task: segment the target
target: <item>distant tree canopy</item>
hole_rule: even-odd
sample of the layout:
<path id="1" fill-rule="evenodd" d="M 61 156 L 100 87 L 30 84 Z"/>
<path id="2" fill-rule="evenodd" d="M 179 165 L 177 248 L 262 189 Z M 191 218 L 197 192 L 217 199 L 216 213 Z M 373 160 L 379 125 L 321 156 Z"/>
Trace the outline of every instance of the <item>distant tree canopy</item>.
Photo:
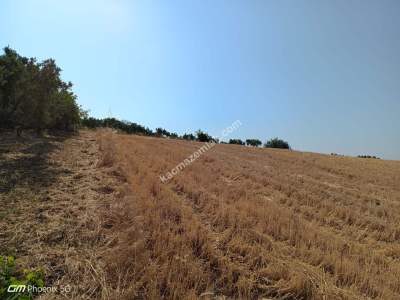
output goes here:
<path id="1" fill-rule="evenodd" d="M 229 142 L 229 144 L 246 145 L 245 144 L 242 140 L 238 139 L 230 139 Z"/>
<path id="2" fill-rule="evenodd" d="M 48 59 L 38 63 L 35 58 L 29 58 L 21 56 L 13 49 L 6 47 L 4 50 L 4 54 L 0 55 L 0 128 L 16 129 L 19 135 L 23 129 L 34 129 L 40 132 L 44 129 L 51 129 L 74 130 L 79 124 L 81 118 L 84 114 L 76 102 L 76 96 L 71 89 L 73 84 L 65 82 L 60 78 L 61 69 L 58 67 L 53 59 Z"/>
<path id="3" fill-rule="evenodd" d="M 10 47 L 6 47 L 0 57 L 0 128 L 16 129 L 19 136 L 24 129 L 34 129 L 39 133 L 46 129 L 75 130 L 81 125 L 89 128 L 108 127 L 118 129 L 129 134 L 136 134 L 194 141 L 219 143 L 219 141 L 200 129 L 194 134 L 185 133 L 181 138 L 175 133 L 162 128 L 156 128 L 155 132 L 148 128 L 138 124 L 113 118 L 98 119 L 88 116 L 87 112 L 83 111 L 77 103 L 77 97 L 72 91 L 72 83 L 63 81 L 60 76 L 61 70 L 52 58 L 39 62 L 34 58 L 23 57 Z M 266 142 L 265 147 L 290 149 L 289 143 L 276 138 Z M 257 139 L 247 139 L 246 144 L 252 146 L 261 146 L 261 141 Z M 241 139 L 230 139 L 229 144 L 246 145 Z"/>
<path id="4" fill-rule="evenodd" d="M 359 155 L 356 157 L 360 158 L 375 159 L 381 159 L 379 157 L 367 155 Z"/>
<path id="5" fill-rule="evenodd" d="M 82 119 L 81 125 L 89 128 L 108 127 L 118 129 L 129 134 L 138 134 L 151 136 L 156 134 L 152 130 L 148 128 L 138 124 L 126 121 L 121 121 L 117 119 L 113 118 L 98 119 L 91 117 Z"/>
<path id="6" fill-rule="evenodd" d="M 258 147 L 262 145 L 262 142 L 260 140 L 256 139 L 246 139 L 246 145 L 251 146 Z"/>
<path id="7" fill-rule="evenodd" d="M 275 138 L 268 140 L 264 145 L 265 148 L 274 148 L 287 149 L 291 149 L 289 143 L 285 141 L 278 138 Z"/>
<path id="8" fill-rule="evenodd" d="M 127 121 L 123 121 L 113 118 L 98 119 L 96 118 L 86 116 L 81 121 L 81 125 L 89 128 L 108 127 L 120 130 L 126 133 L 168 138 L 173 139 L 181 139 L 190 141 L 209 142 L 225 144 L 247 145 L 257 147 L 262 145 L 261 141 L 257 139 L 246 139 L 245 142 L 240 139 L 231 139 L 227 142 L 218 140 L 202 130 L 198 130 L 195 134 L 190 133 L 186 133 L 180 136 L 176 133 L 170 132 L 160 127 L 156 128 L 154 132 L 150 129 L 141 125 Z M 277 138 L 275 138 L 268 141 L 263 146 L 267 148 L 274 148 L 291 149 L 287 142 Z"/>
<path id="9" fill-rule="evenodd" d="M 178 134 L 173 132 L 173 133 L 170 134 L 170 138 L 174 139 L 178 139 L 179 138 Z"/>
<path id="10" fill-rule="evenodd" d="M 196 133 L 197 139 L 198 141 L 203 142 L 208 142 L 215 141 L 212 136 L 211 136 L 204 132 L 200 130 L 199 129 Z"/>
<path id="11" fill-rule="evenodd" d="M 156 128 L 156 136 L 163 137 L 168 137 L 172 134 L 171 133 L 164 129 L 159 127 L 160 128 Z"/>
<path id="12" fill-rule="evenodd" d="M 182 139 L 187 140 L 193 141 L 197 139 L 196 138 L 193 134 L 190 133 L 190 134 L 185 133 L 182 137 Z"/>

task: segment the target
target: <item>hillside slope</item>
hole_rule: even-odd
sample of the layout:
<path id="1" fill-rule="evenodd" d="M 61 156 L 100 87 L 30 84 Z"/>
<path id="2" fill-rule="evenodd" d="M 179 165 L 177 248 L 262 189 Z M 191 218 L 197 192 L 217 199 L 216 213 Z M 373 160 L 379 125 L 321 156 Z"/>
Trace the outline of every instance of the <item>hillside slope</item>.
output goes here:
<path id="1" fill-rule="evenodd" d="M 306 299 L 400 299 L 400 162 L 340 157 L 281 150 L 257 149 L 231 145 L 216 145 L 166 183 L 162 183 L 160 178 L 204 144 L 192 142 L 113 134 L 102 134 L 100 142 L 105 164 L 121 169 L 127 182 L 124 188 L 125 197 L 120 198 L 115 212 L 118 217 L 112 225 L 118 237 L 105 256 L 109 263 L 107 280 L 111 285 L 120 283 L 119 298 L 160 298 L 177 299 L 202 297 Z"/>
<path id="2" fill-rule="evenodd" d="M 21 267 L 44 269 L 46 286 L 71 286 L 68 294 L 53 293 L 42 295 L 41 299 L 336 299 L 400 299 L 400 162 L 340 157 L 281 150 L 259 149 L 233 145 L 215 145 L 171 179 L 164 183 L 159 179 L 201 147 L 203 143 L 116 134 L 110 130 L 84 131 L 75 136 L 15 139 L 12 135 L 0 135 L 0 255 L 15 255 Z"/>

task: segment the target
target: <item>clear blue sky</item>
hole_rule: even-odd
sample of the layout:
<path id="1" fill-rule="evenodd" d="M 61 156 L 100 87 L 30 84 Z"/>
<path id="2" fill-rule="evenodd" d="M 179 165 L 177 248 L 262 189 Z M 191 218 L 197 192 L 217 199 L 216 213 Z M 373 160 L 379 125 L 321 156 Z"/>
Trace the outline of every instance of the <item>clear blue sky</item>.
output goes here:
<path id="1" fill-rule="evenodd" d="M 63 70 L 63 78 L 72 81 L 80 103 L 96 117 L 106 117 L 110 108 L 114 117 L 132 121 L 154 128 L 159 126 L 181 133 L 201 128 L 213 135 L 219 135 L 222 129 L 238 119 L 244 124 L 231 138 L 259 138 L 263 140 L 276 136 L 286 139 L 297 149 L 315 152 L 376 155 L 389 159 L 400 159 L 400 1 L 334 0 L 285 1 L 217 0 L 182 1 L 66 0 L 1 0 L 0 5 L 0 46 L 9 45 L 25 56 L 34 56 L 40 59 L 54 57 Z"/>

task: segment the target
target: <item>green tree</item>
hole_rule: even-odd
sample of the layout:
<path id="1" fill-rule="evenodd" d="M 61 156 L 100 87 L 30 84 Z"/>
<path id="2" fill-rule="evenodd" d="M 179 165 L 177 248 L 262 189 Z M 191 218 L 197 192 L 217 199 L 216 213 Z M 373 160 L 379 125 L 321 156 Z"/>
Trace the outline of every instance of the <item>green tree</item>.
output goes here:
<path id="1" fill-rule="evenodd" d="M 16 51 L 6 46 L 4 49 L 4 54 L 0 56 L 0 127 L 13 128 L 17 129 L 17 134 L 20 135 L 23 129 L 34 129 L 39 133 L 46 129 L 50 129 L 54 128 L 68 130 L 76 128 L 79 124 L 83 112 L 76 101 L 76 97 L 71 90 L 73 84 L 62 81 L 60 76 L 61 70 L 56 64 L 53 59 L 48 59 L 38 63 L 35 58 L 28 58 L 20 56 Z"/>
<path id="2" fill-rule="evenodd" d="M 246 139 L 246 145 L 256 147 L 258 147 L 262 145 L 262 142 L 260 140 L 256 139 Z"/>
<path id="3" fill-rule="evenodd" d="M 62 89 L 57 95 L 53 102 L 50 110 L 52 118 L 51 119 L 51 127 L 56 128 L 62 130 L 76 130 L 77 125 L 80 124 L 81 117 L 84 113 L 79 107 L 76 102 L 76 96 L 72 92 L 67 89 Z"/>
<path id="4" fill-rule="evenodd" d="M 191 133 L 189 134 L 186 133 L 181 137 L 186 140 L 190 140 L 192 141 L 196 139 L 196 137 L 192 134 Z"/>
<path id="5" fill-rule="evenodd" d="M 203 142 L 210 142 L 215 140 L 209 135 L 201 130 L 198 130 L 196 133 L 197 139 L 198 141 Z"/>
<path id="6" fill-rule="evenodd" d="M 174 139 L 178 139 L 179 137 L 177 133 L 172 132 L 170 135 L 170 138 Z"/>
<path id="7" fill-rule="evenodd" d="M 245 144 L 242 140 L 238 139 L 230 139 L 229 142 L 229 144 L 246 145 Z"/>
<path id="8" fill-rule="evenodd" d="M 15 128 L 19 120 L 17 119 L 18 109 L 21 110 L 21 105 L 27 101 L 26 96 L 29 89 L 29 81 L 27 69 L 29 61 L 27 58 L 19 56 L 17 52 L 8 47 L 4 48 L 4 54 L 0 56 L 0 127 Z M 29 66 L 33 66 L 32 62 Z"/>
<path id="9" fill-rule="evenodd" d="M 159 127 L 160 128 L 156 128 L 156 135 L 160 137 L 170 137 L 171 135 L 171 133 L 164 129 Z"/>
<path id="10" fill-rule="evenodd" d="M 264 145 L 265 148 L 274 148 L 287 149 L 291 149 L 290 145 L 285 141 L 281 139 L 277 138 L 273 138 L 266 142 Z"/>

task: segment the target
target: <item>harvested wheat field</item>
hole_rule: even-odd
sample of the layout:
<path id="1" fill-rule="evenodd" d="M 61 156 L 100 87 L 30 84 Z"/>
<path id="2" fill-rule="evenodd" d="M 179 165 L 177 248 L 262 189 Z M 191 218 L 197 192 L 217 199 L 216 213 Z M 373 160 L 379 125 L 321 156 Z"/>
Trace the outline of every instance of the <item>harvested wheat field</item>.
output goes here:
<path id="1" fill-rule="evenodd" d="M 108 245 L 102 257 L 105 262 L 102 297 L 120 299 L 272 299 L 400 299 L 400 162 L 332 156 L 292 151 L 260 149 L 233 145 L 217 145 L 204 154 L 196 161 L 166 183 L 162 183 L 159 176 L 169 171 L 203 145 L 203 143 L 104 133 L 99 135 L 102 168 L 117 168 L 127 181 L 123 184 L 119 197 L 109 209 L 107 223 L 113 229 L 114 241 Z"/>
<path id="2" fill-rule="evenodd" d="M 44 270 L 46 286 L 69 287 L 68 293 L 45 293 L 39 299 L 400 299 L 400 162 L 345 157 L 217 144 L 170 180 L 164 183 L 159 178 L 205 144 L 192 142 L 118 134 L 109 130 L 82 131 L 79 135 L 56 137 L 14 139 L 11 135 L 3 135 L 0 143 L 1 167 L 0 198 L 2 207 L 0 222 L 0 253 L 16 256 L 20 268 L 40 268 Z"/>

